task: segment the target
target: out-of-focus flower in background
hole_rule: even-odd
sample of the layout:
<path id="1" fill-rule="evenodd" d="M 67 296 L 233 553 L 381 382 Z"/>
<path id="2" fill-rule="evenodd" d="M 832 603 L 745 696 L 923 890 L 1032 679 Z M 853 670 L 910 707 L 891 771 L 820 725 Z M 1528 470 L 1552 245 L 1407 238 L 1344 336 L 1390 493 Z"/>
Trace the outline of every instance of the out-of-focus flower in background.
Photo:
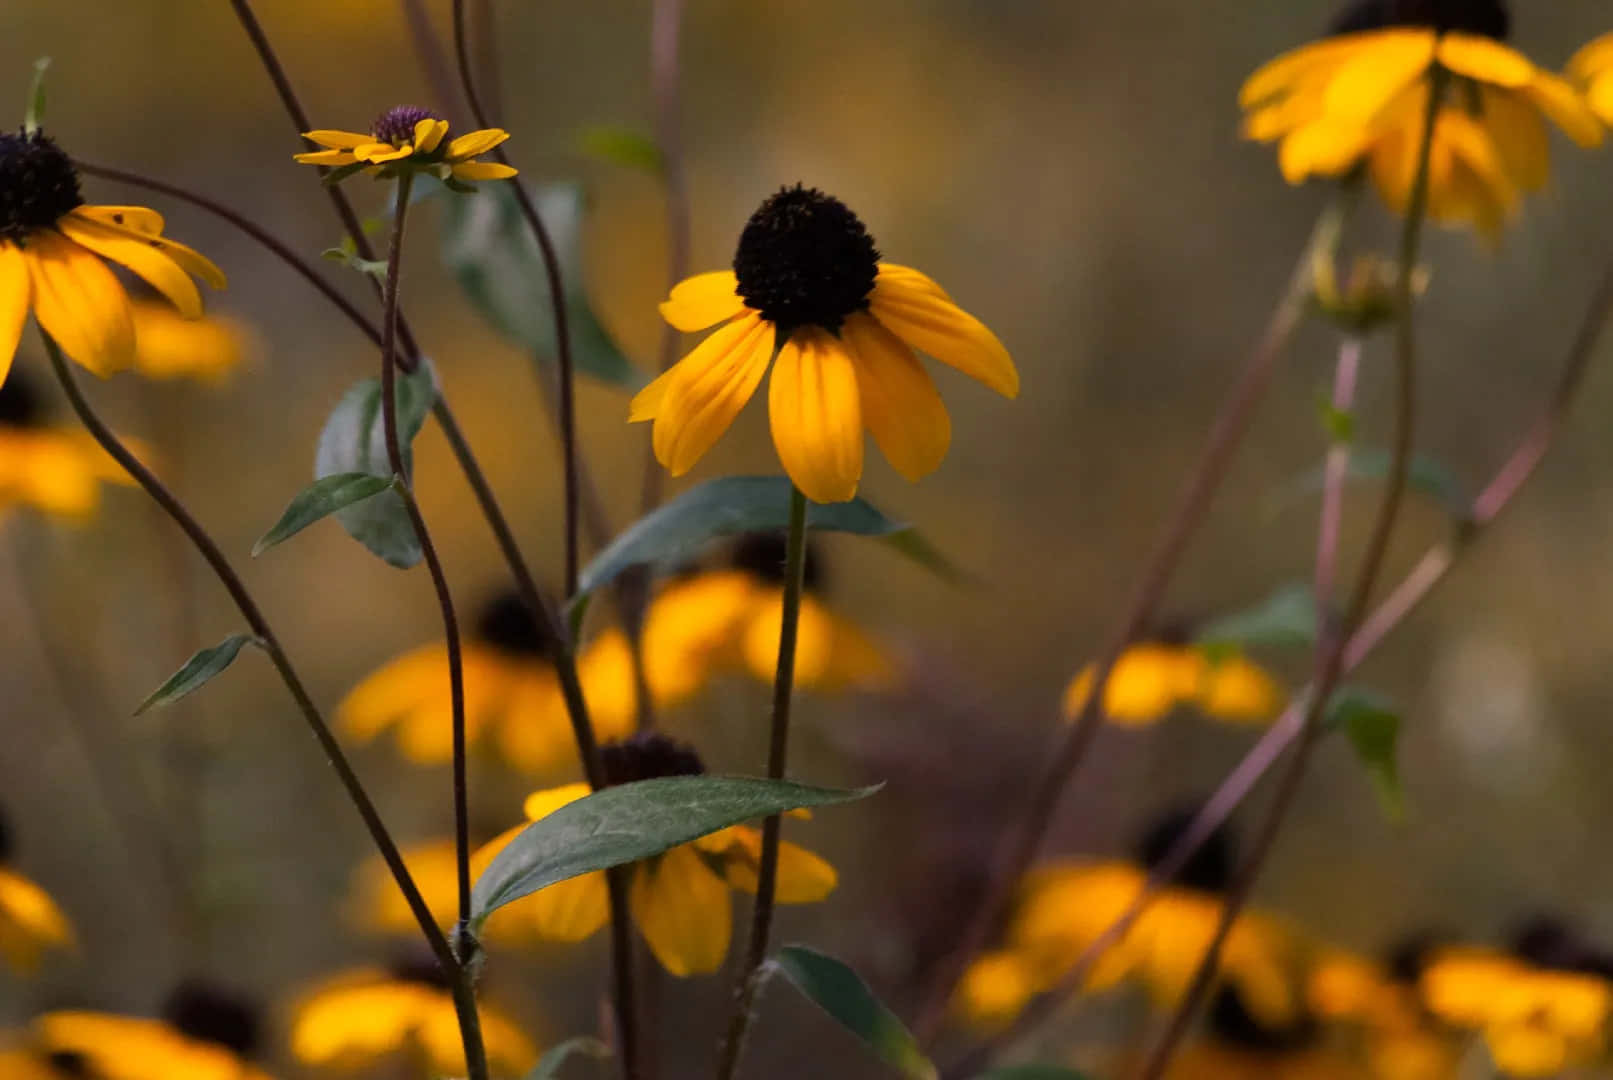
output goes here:
<path id="1" fill-rule="evenodd" d="M 67 1070 L 67 1074 L 118 1080 L 267 1080 L 268 1075 L 248 1060 L 258 1048 L 258 1021 L 255 1010 L 244 1001 L 215 987 L 194 982 L 181 985 L 167 998 L 161 1020 L 85 1011 L 58 1011 L 39 1016 L 31 1026 L 36 1049 L 56 1061 L 78 1064 L 78 1071 Z"/>
<path id="2" fill-rule="evenodd" d="M 515 177 L 517 170 L 502 164 L 473 160 L 509 139 L 509 133 L 500 129 L 477 130 L 446 141 L 450 123 L 430 110 L 416 106 L 397 106 L 378 116 L 369 133 L 324 129 L 304 133 L 304 137 L 326 149 L 293 155 L 298 162 L 335 168 L 335 180 L 359 169 L 375 178 L 390 178 L 407 171 L 428 172 L 456 190 L 469 190 L 470 182 Z"/>
<path id="3" fill-rule="evenodd" d="M 131 484 L 125 472 L 83 430 L 58 427 L 47 423 L 34 385 L 20 372 L 14 370 L 0 387 L 0 520 L 11 507 L 26 506 L 69 521 L 82 522 L 93 516 L 100 504 L 100 486 L 104 483 Z"/>
<path id="4" fill-rule="evenodd" d="M 72 926 L 53 898 L 40 886 L 11 867 L 12 841 L 9 823 L 0 817 L 0 953 L 14 972 L 30 974 L 37 970 L 42 955 L 48 950 L 72 947 L 75 940 Z"/>
<path id="5" fill-rule="evenodd" d="M 1428 952 L 1424 942 L 1414 940 L 1394 950 L 1388 964 L 1326 945 L 1316 951 L 1306 982 L 1306 1000 L 1310 1011 L 1320 1022 L 1346 1034 L 1359 1048 L 1369 1075 L 1405 1080 L 1446 1080 L 1456 1074 L 1462 1044 L 1425 1009 L 1418 992 L 1418 980 Z"/>
<path id="6" fill-rule="evenodd" d="M 1606 124 L 1613 126 L 1613 32 L 1594 40 L 1575 54 L 1568 66 L 1569 75 L 1585 93 L 1588 104 Z"/>
<path id="7" fill-rule="evenodd" d="M 169 305 L 144 299 L 134 299 L 131 306 L 136 342 L 134 369 L 140 375 L 156 380 L 193 379 L 206 384 L 220 385 L 241 365 L 248 351 L 251 335 L 245 325 L 227 317 L 209 316 L 193 319 L 184 317 Z"/>
<path id="8" fill-rule="evenodd" d="M 1282 706 L 1286 697 L 1276 679 L 1242 654 L 1212 657 L 1193 645 L 1150 640 L 1127 647 L 1115 662 L 1104 689 L 1103 714 L 1112 724 L 1134 727 L 1152 725 L 1181 706 L 1192 707 L 1213 718 L 1231 723 L 1257 724 L 1269 721 Z M 1089 699 L 1095 675 L 1095 667 L 1089 664 L 1067 685 L 1062 707 L 1067 720 L 1077 717 Z"/>
<path id="9" fill-rule="evenodd" d="M 719 326 L 705 341 L 633 398 L 630 421 L 654 421 L 652 443 L 657 460 L 675 476 L 686 474 L 727 429 L 772 367 L 768 407 L 774 443 L 785 470 L 805 496 L 822 504 L 854 498 L 862 473 L 865 428 L 900 475 L 914 482 L 938 468 L 950 444 L 950 417 L 933 382 L 915 356 L 915 349 L 948 363 L 1007 397 L 1017 397 L 1020 379 L 1006 348 L 986 326 L 957 306 L 941 287 L 917 270 L 883 262 L 863 223 L 840 200 L 796 184 L 765 200 L 742 231 L 732 270 L 699 274 L 675 286 L 660 310 L 667 323 L 689 334 Z"/>

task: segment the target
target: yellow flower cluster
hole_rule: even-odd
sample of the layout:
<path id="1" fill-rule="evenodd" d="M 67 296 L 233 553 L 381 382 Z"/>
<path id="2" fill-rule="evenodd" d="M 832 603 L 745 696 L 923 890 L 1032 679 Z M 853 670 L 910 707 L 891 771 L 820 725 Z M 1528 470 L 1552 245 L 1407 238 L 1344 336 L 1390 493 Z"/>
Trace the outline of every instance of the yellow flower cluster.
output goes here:
<path id="1" fill-rule="evenodd" d="M 1127 648 L 1116 661 L 1104 688 L 1103 715 L 1114 724 L 1131 727 L 1151 725 L 1179 707 L 1192 707 L 1213 718 L 1232 723 L 1257 724 L 1271 720 L 1286 698 L 1275 678 L 1243 655 L 1212 657 L 1199 647 L 1147 641 Z M 1095 675 L 1094 665 L 1085 666 L 1067 687 L 1063 699 L 1063 713 L 1069 720 L 1078 716 L 1089 699 Z"/>

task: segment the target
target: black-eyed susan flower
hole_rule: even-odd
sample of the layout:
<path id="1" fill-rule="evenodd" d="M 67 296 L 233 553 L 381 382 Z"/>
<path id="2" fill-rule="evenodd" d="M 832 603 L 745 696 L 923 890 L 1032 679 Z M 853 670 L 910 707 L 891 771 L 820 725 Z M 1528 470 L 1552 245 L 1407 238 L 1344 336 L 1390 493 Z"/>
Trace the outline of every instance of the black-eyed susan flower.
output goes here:
<path id="1" fill-rule="evenodd" d="M 0 1076 L 8 1080 L 96 1080 L 79 1061 L 71 1057 L 59 1058 L 19 1040 L 19 1045 L 0 1045 Z"/>
<path id="2" fill-rule="evenodd" d="M 1115 662 L 1104 689 L 1103 713 L 1108 722 L 1134 728 L 1154 724 L 1180 707 L 1191 707 L 1210 717 L 1230 723 L 1257 724 L 1270 721 L 1286 700 L 1279 683 L 1261 667 L 1241 654 L 1213 657 L 1195 645 L 1168 640 L 1143 641 L 1126 648 Z M 1090 696 L 1096 668 L 1089 664 L 1068 685 L 1063 696 L 1063 712 L 1069 720 L 1079 715 Z"/>
<path id="3" fill-rule="evenodd" d="M 1608 1022 L 1613 1013 L 1613 967 L 1604 953 L 1586 946 L 1556 923 L 1535 925 L 1519 937 L 1510 952 L 1478 947 L 1449 947 L 1432 953 L 1419 984 L 1428 1010 L 1453 1027 L 1481 1033 L 1494 1064 L 1503 1074 L 1519 1077 L 1548 1077 L 1599 1059 L 1606 1052 Z"/>
<path id="4" fill-rule="evenodd" d="M 1584 92 L 1588 104 L 1604 123 L 1613 126 L 1613 32 L 1591 42 L 1574 55 L 1568 67 L 1569 76 Z"/>
<path id="5" fill-rule="evenodd" d="M 1367 1080 L 1370 1075 L 1337 1048 L 1330 1046 L 1313 1018 L 1300 1014 L 1284 1025 L 1270 1025 L 1253 1014 L 1233 986 L 1224 986 L 1213 996 L 1201 1037 L 1176 1054 L 1164 1075 L 1170 1080 Z M 1122 1068 L 1110 1071 L 1115 1075 L 1134 1075 L 1140 1062 L 1127 1061 Z"/>
<path id="6" fill-rule="evenodd" d="M 1257 70 L 1243 86 L 1239 102 L 1247 112 L 1244 129 L 1249 138 L 1279 144 L 1279 163 L 1286 180 L 1297 184 L 1312 176 L 1341 177 L 1364 165 L 1385 203 L 1404 214 L 1414 185 L 1425 118 L 1436 65 L 1450 75 L 1438 112 L 1429 161 L 1427 216 L 1442 224 L 1471 224 L 1492 238 L 1518 209 L 1523 194 L 1543 188 L 1549 176 L 1548 119 L 1585 148 L 1600 144 L 1604 130 L 1583 97 L 1568 81 L 1537 66 L 1522 53 L 1504 44 L 1511 21 L 1501 0 L 1359 0 L 1336 21 L 1333 34 L 1280 57 Z"/>
<path id="7" fill-rule="evenodd" d="M 770 685 L 774 677 L 782 619 L 785 538 L 773 533 L 747 534 L 735 545 L 725 567 L 673 579 L 652 599 L 646 614 L 642 637 L 646 679 L 658 704 L 685 700 L 718 674 L 741 670 Z M 809 544 L 798 630 L 795 677 L 797 687 L 814 690 L 875 689 L 890 683 L 896 667 L 884 650 L 854 622 L 834 612 L 822 600 L 822 557 Z"/>
<path id="8" fill-rule="evenodd" d="M 59 906 L 43 888 L 10 866 L 11 840 L 9 825 L 0 818 L 0 954 L 13 971 L 24 974 L 35 972 L 45 951 L 70 947 L 75 942 L 72 927 Z"/>
<path id="9" fill-rule="evenodd" d="M 362 968 L 335 975 L 302 996 L 295 1006 L 290 1035 L 292 1056 L 306 1067 L 334 1071 L 367 1071 L 386 1061 L 424 1060 L 433 1077 L 465 1076 L 466 1065 L 460 1028 L 451 992 L 434 960 L 430 956 L 396 963 L 392 968 Z M 524 1075 L 537 1062 L 537 1046 L 506 1013 L 485 1001 L 479 1004 L 483 1040 L 490 1068 L 496 1076 L 512 1078 Z"/>
<path id="10" fill-rule="evenodd" d="M 254 1009 L 236 996 L 200 983 L 186 983 L 168 997 L 161 1020 L 85 1011 L 58 1011 L 38 1016 L 31 1026 L 36 1048 L 68 1076 L 88 1077 L 92 1080 L 268 1080 L 268 1075 L 248 1060 L 257 1048 L 258 1024 Z"/>
<path id="11" fill-rule="evenodd" d="M 488 742 L 513 766 L 535 774 L 553 771 L 574 761 L 575 750 L 570 723 L 554 666 L 544 651 L 540 628 L 517 593 L 500 594 L 484 608 L 463 648 L 467 740 Z M 405 757 L 418 764 L 439 764 L 452 758 L 451 715 L 446 644 L 437 642 L 408 652 L 369 675 L 338 706 L 338 724 L 355 740 L 366 741 L 391 728 Z M 637 716 L 631 647 L 621 631 L 607 628 L 583 647 L 576 662 L 594 727 L 601 738 L 615 738 L 631 732 Z"/>
<path id="12" fill-rule="evenodd" d="M 1423 1005 L 1417 987 L 1430 947 L 1425 940 L 1414 939 L 1393 950 L 1385 964 L 1344 950 L 1325 948 L 1318 953 L 1306 978 L 1306 1002 L 1312 1014 L 1323 1024 L 1349 1034 L 1369 1075 L 1397 1080 L 1447 1080 L 1457 1075 L 1462 1047 Z"/>
<path id="13" fill-rule="evenodd" d="M 47 423 L 33 385 L 19 372 L 14 371 L 0 386 L 0 516 L 12 507 L 26 506 L 79 523 L 91 517 L 99 506 L 102 483 L 132 484 L 125 472 L 82 429 L 58 427 Z"/>
<path id="14" fill-rule="evenodd" d="M 1010 1023 L 1033 997 L 1058 985 L 1085 951 L 1116 921 L 1144 886 L 1150 867 L 1160 861 L 1191 818 L 1178 813 L 1155 825 L 1143 839 L 1140 862 L 1061 860 L 1038 867 L 1026 876 L 999 949 L 985 954 L 970 967 L 959 987 L 955 1007 L 970 1022 L 989 1029 Z M 1126 981 L 1142 985 L 1158 1007 L 1168 1008 L 1180 1000 L 1215 933 L 1222 909 L 1220 894 L 1230 877 L 1231 849 L 1225 834 L 1220 832 L 1191 859 L 1176 884 L 1162 891 L 1121 941 L 1101 955 L 1088 976 L 1083 990 L 1094 994 Z M 1235 989 L 1251 1013 L 1273 1030 L 1288 1027 L 1300 1016 L 1299 955 L 1293 935 L 1277 921 L 1260 913 L 1241 913 L 1225 942 L 1218 978 Z"/>
<path id="15" fill-rule="evenodd" d="M 482 129 L 449 139 L 449 122 L 430 110 L 416 106 L 396 106 L 379 115 L 368 134 L 339 130 L 317 130 L 304 133 L 305 138 L 326 149 L 294 155 L 297 162 L 335 168 L 332 178 L 338 180 L 360 170 L 376 178 L 392 178 L 407 172 L 425 172 L 460 190 L 472 182 L 515 177 L 516 170 L 503 164 L 473 160 L 508 140 L 508 133 L 500 129 Z"/>
<path id="16" fill-rule="evenodd" d="M 938 467 L 950 444 L 950 416 L 915 349 L 964 372 L 1007 397 L 1017 397 L 1020 379 L 1008 352 L 986 325 L 959 308 L 942 288 L 918 270 L 882 261 L 861 220 L 839 200 L 799 184 L 767 198 L 741 233 L 732 270 L 696 275 L 675 286 L 660 312 L 674 328 L 691 333 L 718 327 L 705 341 L 634 397 L 629 420 L 654 422 L 652 443 L 658 461 L 675 476 L 686 474 L 726 430 L 770 369 L 769 412 L 773 439 L 784 469 L 806 497 L 824 504 L 853 498 L 862 474 L 865 429 L 898 472 L 914 482 Z"/>
<path id="17" fill-rule="evenodd" d="M 657 960 L 671 975 L 682 977 L 716 972 L 726 956 L 732 932 L 731 889 L 755 893 L 761 843 L 758 829 L 741 824 L 701 838 L 633 866 L 630 893 L 631 916 Z M 497 911 L 487 924 L 489 935 L 579 942 L 591 936 L 609 921 L 609 900 L 605 875 L 597 871 L 558 883 Z M 693 749 L 652 732 L 601 747 L 602 761 L 608 783 L 617 784 L 658 777 L 702 774 L 705 768 Z M 776 901 L 784 905 L 820 902 L 837 886 L 837 873 L 829 863 L 806 849 L 784 841 L 780 847 Z M 589 793 L 583 783 L 533 793 L 523 806 L 528 821 L 536 821 Z M 476 853 L 477 866 L 486 866 L 524 827 L 525 823 L 504 833 Z"/>
<path id="18" fill-rule="evenodd" d="M 247 350 L 248 332 L 239 322 L 225 317 L 207 316 L 197 319 L 185 318 L 169 305 L 145 299 L 134 299 L 130 307 L 137 341 L 133 370 L 139 375 L 158 380 L 191 379 L 210 384 L 220 384 L 241 365 Z"/>
<path id="19" fill-rule="evenodd" d="M 0 383 L 6 380 L 29 311 L 69 357 L 100 377 L 132 367 L 136 356 L 136 334 L 127 291 L 103 260 L 121 265 L 156 289 L 185 317 L 201 317 L 202 301 L 192 276 L 217 289 L 225 286 L 225 277 L 213 263 L 191 249 L 163 236 L 164 220 L 157 212 L 142 207 L 85 205 L 73 161 L 49 137 L 39 132 L 0 135 Z"/>

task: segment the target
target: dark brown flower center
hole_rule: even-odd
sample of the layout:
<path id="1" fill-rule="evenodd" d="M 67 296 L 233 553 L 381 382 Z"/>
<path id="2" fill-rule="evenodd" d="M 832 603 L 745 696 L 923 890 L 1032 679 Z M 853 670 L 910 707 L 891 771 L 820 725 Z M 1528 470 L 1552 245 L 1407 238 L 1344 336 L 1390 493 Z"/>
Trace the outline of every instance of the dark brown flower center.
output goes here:
<path id="1" fill-rule="evenodd" d="M 606 786 L 611 786 L 664 777 L 702 775 L 706 770 L 694 748 L 658 733 L 642 732 L 626 739 L 606 743 L 599 748 Z"/>
<path id="2" fill-rule="evenodd" d="M 729 558 L 730 565 L 735 569 L 742 570 L 771 585 L 782 585 L 785 579 L 787 544 L 785 534 L 778 532 L 756 532 L 743 535 L 735 545 Z M 819 591 L 823 584 L 822 560 L 815 546 L 809 542 L 805 553 L 804 586 L 808 591 Z"/>
<path id="3" fill-rule="evenodd" d="M 14 368 L 0 385 L 0 426 L 19 427 L 38 427 L 42 414 L 41 403 L 35 389 L 21 373 Z"/>
<path id="4" fill-rule="evenodd" d="M 0 134 L 0 240 L 24 241 L 30 232 L 54 225 L 58 220 L 83 203 L 76 171 L 69 156 L 41 131 L 30 134 Z"/>
<path id="5" fill-rule="evenodd" d="M 497 596 L 483 608 L 477 619 L 476 634 L 481 641 L 515 657 L 534 659 L 549 659 L 549 654 L 538 621 L 517 592 L 507 591 Z"/>
<path id="6" fill-rule="evenodd" d="M 798 185 L 784 188 L 764 202 L 744 227 L 733 262 L 739 293 L 747 305 L 775 324 L 782 337 L 798 327 L 813 326 L 837 333 L 847 316 L 865 308 L 877 274 L 879 253 L 861 221 L 844 203 L 819 191 Z"/>
<path id="7" fill-rule="evenodd" d="M 1343 10 L 1333 21 L 1329 32 L 1336 34 L 1373 30 L 1396 26 L 1419 26 L 1478 35 L 1504 40 L 1510 32 L 1510 15 L 1504 0 L 1357 0 Z"/>
<path id="8" fill-rule="evenodd" d="M 1198 849 L 1175 877 L 1175 884 L 1209 893 L 1219 893 L 1226 889 L 1231 880 L 1234 858 L 1232 839 L 1224 826 L 1214 831 Z M 1139 847 L 1138 856 L 1145 867 L 1152 870 L 1162 863 L 1178 841 L 1188 830 L 1197 814 L 1197 807 L 1174 810 L 1153 823 L 1146 832 Z"/>
<path id="9" fill-rule="evenodd" d="M 440 115 L 426 108 L 417 106 L 395 106 L 380 115 L 372 126 L 371 133 L 377 141 L 400 146 L 412 143 L 415 129 L 419 122 L 426 119 L 441 119 Z"/>
<path id="10" fill-rule="evenodd" d="M 444 972 L 439 962 L 431 953 L 423 951 L 413 951 L 397 956 L 389 967 L 390 973 L 399 981 L 419 984 L 446 991 L 452 988 L 451 980 Z"/>
<path id="11" fill-rule="evenodd" d="M 170 994 L 162 1009 L 162 1018 L 181 1033 L 190 1038 L 222 1046 L 242 1056 L 252 1054 L 259 1045 L 259 1027 L 256 1009 L 243 998 L 218 986 L 199 980 L 185 980 Z"/>

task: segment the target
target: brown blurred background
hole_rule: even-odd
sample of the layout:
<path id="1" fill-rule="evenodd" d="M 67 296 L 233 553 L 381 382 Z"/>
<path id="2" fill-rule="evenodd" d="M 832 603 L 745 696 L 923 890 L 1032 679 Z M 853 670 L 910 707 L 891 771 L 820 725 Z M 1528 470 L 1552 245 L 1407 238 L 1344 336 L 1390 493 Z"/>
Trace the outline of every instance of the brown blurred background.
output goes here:
<path id="1" fill-rule="evenodd" d="M 890 779 L 874 803 L 824 813 L 800 835 L 842 867 L 844 886 L 826 906 L 786 912 L 782 936 L 828 945 L 888 984 L 910 961 L 898 920 L 956 910 L 950 855 L 977 864 L 1038 758 L 1064 683 L 1112 624 L 1225 388 L 1259 331 L 1326 192 L 1285 187 L 1268 150 L 1239 141 L 1236 90 L 1248 71 L 1326 24 L 1324 0 L 1278 3 L 691 0 L 684 36 L 685 119 L 697 270 L 725 265 L 743 219 L 777 185 L 801 180 L 839 195 L 863 216 L 888 258 L 925 268 L 1005 339 L 1023 372 L 1023 398 L 1005 403 L 949 371 L 939 374 L 957 432 L 943 470 L 911 487 L 871 453 L 863 493 L 913 523 L 982 583 L 953 588 L 866 542 L 827 540 L 836 603 L 914 658 L 919 686 L 894 700 L 806 699 L 795 773 L 824 783 Z M 198 807 L 194 854 L 207 931 L 176 949 L 149 894 L 150 866 L 132 859 L 93 793 L 11 577 L 0 586 L 3 797 L 25 870 L 58 895 L 82 931 L 82 950 L 33 984 L 0 978 L 0 1020 L 63 1002 L 148 1011 L 178 974 L 201 970 L 274 1000 L 337 966 L 386 954 L 343 924 L 336 907 L 366 837 L 266 663 L 252 655 L 181 709 L 133 721 L 120 719 L 191 652 L 240 628 L 221 590 L 188 558 L 189 600 L 168 570 L 173 536 L 137 494 L 117 490 L 90 528 L 8 519 L 0 542 L 25 546 L 23 567 L 110 696 L 92 724 L 128 728 L 127 770 Z M 1489 939 L 1522 912 L 1549 905 L 1613 937 L 1613 866 L 1604 857 L 1613 641 L 1613 444 L 1603 437 L 1613 378 L 1598 368 L 1547 465 L 1514 509 L 1361 677 L 1405 707 L 1406 823 L 1386 823 L 1346 746 L 1325 749 L 1257 899 L 1339 942 L 1369 949 L 1425 924 Z M 33 58 L 51 55 L 49 126 L 70 153 L 191 185 L 246 210 L 310 256 L 340 236 L 290 127 L 225 2 L 21 0 L 0 7 L 0 97 L 20 112 Z M 310 475 L 314 436 L 343 389 L 375 368 L 375 354 L 324 302 L 239 235 L 191 209 L 90 180 L 91 202 L 149 202 L 231 275 L 215 306 L 259 327 L 256 360 L 222 391 L 117 380 L 92 390 L 122 427 L 156 446 L 175 484 L 243 566 L 251 544 Z M 1507 453 L 1542 399 L 1613 244 L 1613 159 L 1556 141 L 1552 183 L 1493 254 L 1462 233 L 1431 240 L 1419 446 L 1476 487 Z M 586 281 L 603 318 L 638 363 L 653 363 L 666 261 L 661 195 L 652 179 L 581 156 L 578 133 L 598 123 L 648 127 L 647 3 L 497 4 L 509 151 L 531 179 L 583 178 L 592 190 Z M 1209 524 L 1172 590 L 1170 610 L 1191 616 L 1242 607 L 1310 569 L 1314 504 L 1267 512 L 1268 492 L 1321 455 L 1314 399 L 1329 377 L 1336 334 L 1317 324 L 1300 334 Z M 558 460 L 525 354 L 483 327 L 436 262 L 424 213 L 405 301 L 538 568 L 558 576 Z M 378 662 L 440 634 L 425 572 L 393 572 L 326 523 L 246 569 L 320 701 L 329 705 Z M 389 0 L 262 0 L 259 13 L 318 125 L 359 129 L 392 103 L 431 102 L 397 6 Z M 1145 732 L 1107 731 L 1060 819 L 1059 850 L 1117 852 L 1160 806 L 1204 792 L 1249 745 L 1250 734 L 1182 719 Z M 495 978 L 546 1040 L 593 1027 L 604 941 L 495 961 Z M 465 607 L 505 581 L 503 568 L 436 431 L 417 447 L 424 504 Z M 669 720 L 721 770 L 761 770 L 765 693 L 734 683 Z M 619 526 L 629 519 L 647 431 L 626 426 L 624 394 L 582 386 L 582 442 Z M 450 818 L 447 772 L 409 769 L 385 741 L 357 755 L 389 819 L 406 838 L 443 833 Z M 1601 0 L 1556 0 L 1516 11 L 1515 43 L 1551 67 L 1613 22 Z M 691 478 L 777 469 L 759 401 Z M 683 1055 L 700 1056 L 727 983 L 708 978 L 667 1013 Z M 475 815 L 485 835 L 514 821 L 529 782 L 479 761 Z M 782 992 L 768 998 L 767 1039 L 814 1046 L 826 1025 Z M 1363 374 L 1364 440 L 1381 440 L 1389 403 L 1388 354 L 1375 344 Z M 1396 568 L 1448 526 L 1422 504 L 1403 524 Z M 1392 224 L 1371 204 L 1355 235 L 1384 245 Z M 1374 493 L 1363 488 L 1348 504 L 1357 541 Z M 383 190 L 360 180 L 350 190 L 370 210 Z M 189 602 L 200 634 L 181 640 Z M 42 374 L 36 346 L 19 363 Z"/>

